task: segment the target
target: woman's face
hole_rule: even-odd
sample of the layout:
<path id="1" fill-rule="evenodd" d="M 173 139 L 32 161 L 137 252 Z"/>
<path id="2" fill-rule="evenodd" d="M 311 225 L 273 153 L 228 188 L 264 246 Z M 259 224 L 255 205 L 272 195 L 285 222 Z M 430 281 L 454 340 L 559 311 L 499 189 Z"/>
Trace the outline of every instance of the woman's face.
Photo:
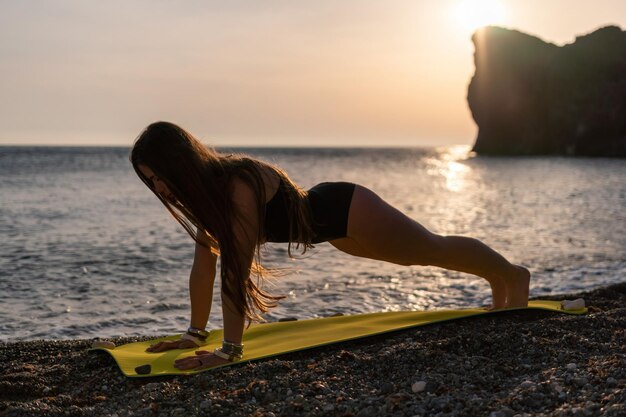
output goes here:
<path id="1" fill-rule="evenodd" d="M 139 165 L 138 168 L 148 180 L 152 182 L 152 187 L 156 192 L 165 198 L 170 201 L 175 201 L 175 198 L 166 185 L 148 166 L 144 165 Z"/>

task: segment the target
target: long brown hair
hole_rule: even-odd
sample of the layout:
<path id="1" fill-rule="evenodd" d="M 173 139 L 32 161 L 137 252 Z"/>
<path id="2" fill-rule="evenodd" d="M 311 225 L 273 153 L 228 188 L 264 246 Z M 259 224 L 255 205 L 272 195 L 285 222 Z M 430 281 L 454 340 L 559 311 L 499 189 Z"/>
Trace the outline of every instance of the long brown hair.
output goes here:
<path id="1" fill-rule="evenodd" d="M 266 195 L 261 170 L 268 168 L 281 178 L 289 204 L 289 228 L 290 234 L 288 251 L 290 256 L 292 243 L 298 248 L 302 245 L 302 254 L 311 246 L 313 235 L 310 210 L 306 201 L 306 192 L 293 183 L 284 171 L 267 163 L 242 155 L 224 155 L 204 145 L 191 134 L 175 124 L 167 122 L 157 122 L 148 126 L 137 138 L 131 151 L 130 160 L 138 176 L 157 196 L 175 218 L 196 242 L 221 255 L 221 275 L 222 291 L 235 305 L 239 313 L 252 322 L 262 320 L 260 313 L 265 313 L 284 297 L 271 295 L 262 288 L 264 271 L 260 263 L 260 246 L 265 238 L 264 224 Z M 259 228 L 251 271 L 244 271 L 239 258 L 233 231 L 233 224 L 236 207 L 232 204 L 229 183 L 236 176 L 252 188 L 256 196 Z M 139 169 L 140 164 L 150 168 L 160 180 L 166 184 L 174 198 L 167 198 L 154 190 L 152 182 Z M 251 273 L 257 276 L 256 283 L 251 278 Z"/>

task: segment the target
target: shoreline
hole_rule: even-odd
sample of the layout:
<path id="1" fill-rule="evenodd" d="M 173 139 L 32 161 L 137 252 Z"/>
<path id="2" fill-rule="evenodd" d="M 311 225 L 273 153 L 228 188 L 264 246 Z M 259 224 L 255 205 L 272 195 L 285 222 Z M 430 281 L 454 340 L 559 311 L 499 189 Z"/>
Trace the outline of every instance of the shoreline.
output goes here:
<path id="1" fill-rule="evenodd" d="M 540 297 L 554 300 L 584 298 L 590 309 L 587 315 L 577 316 L 541 311 L 512 311 L 425 326 L 321 347 L 193 375 L 130 379 L 122 375 L 111 356 L 103 352 L 87 352 L 93 339 L 69 340 L 41 340 L 11 343 L 0 342 L 0 416 L 194 416 L 294 416 L 298 415 L 359 417 L 424 415 L 512 417 L 517 415 L 550 416 L 626 416 L 626 282 L 586 292 Z M 136 337 L 109 338 L 117 344 L 148 339 Z"/>

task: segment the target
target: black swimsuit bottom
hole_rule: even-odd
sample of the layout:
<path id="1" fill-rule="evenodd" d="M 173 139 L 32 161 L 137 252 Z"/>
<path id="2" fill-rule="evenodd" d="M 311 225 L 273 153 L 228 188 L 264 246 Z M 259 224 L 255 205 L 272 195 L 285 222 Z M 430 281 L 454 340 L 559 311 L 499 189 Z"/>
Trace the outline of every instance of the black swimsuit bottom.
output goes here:
<path id="1" fill-rule="evenodd" d="M 308 202 L 312 211 L 314 237 L 311 243 L 319 243 L 335 239 L 347 237 L 347 226 L 349 211 L 355 184 L 346 182 L 325 182 L 317 185 L 308 190 Z M 282 179 L 275 195 L 266 205 L 265 223 L 264 224 L 267 242 L 289 242 L 289 223 L 287 199 Z"/>

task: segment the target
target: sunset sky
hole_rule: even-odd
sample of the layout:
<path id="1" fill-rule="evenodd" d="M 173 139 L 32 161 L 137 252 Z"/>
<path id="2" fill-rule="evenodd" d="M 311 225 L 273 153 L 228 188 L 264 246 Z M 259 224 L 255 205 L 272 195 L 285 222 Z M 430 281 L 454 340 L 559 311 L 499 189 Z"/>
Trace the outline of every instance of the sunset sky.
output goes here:
<path id="1" fill-rule="evenodd" d="M 612 23 L 626 29 L 626 0 L 430 0 L 202 1 L 68 1 L 0 0 L 0 144 L 129 145 L 144 126 L 155 120 L 168 120 L 184 126 L 208 143 L 220 146 L 407 146 L 472 144 L 477 131 L 466 103 L 467 86 L 474 70 L 470 35 L 479 25 L 494 24 L 523 31 L 559 45 L 572 42 L 575 37 Z"/>

